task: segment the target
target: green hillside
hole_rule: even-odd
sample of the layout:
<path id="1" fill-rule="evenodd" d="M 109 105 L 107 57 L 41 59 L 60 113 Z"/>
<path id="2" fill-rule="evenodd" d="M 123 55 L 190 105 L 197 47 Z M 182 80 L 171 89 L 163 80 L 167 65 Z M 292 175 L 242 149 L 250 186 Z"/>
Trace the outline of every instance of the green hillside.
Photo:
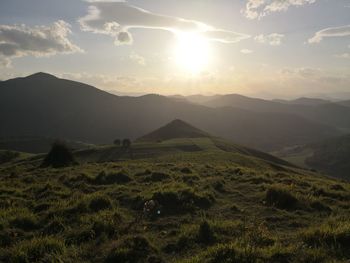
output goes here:
<path id="1" fill-rule="evenodd" d="M 156 143 L 133 143 L 130 148 L 107 146 L 78 151 L 74 154 L 79 164 L 64 168 L 39 168 L 44 156 L 30 156 L 25 159 L 15 159 L 0 166 L 0 261 L 7 262 L 114 262 L 344 262 L 350 258 L 349 241 L 350 224 L 349 219 L 350 184 L 321 176 L 314 173 L 293 167 L 276 158 L 272 160 L 269 155 L 228 143 L 221 139 L 205 138 L 177 138 Z M 155 205 L 150 207 L 150 199 Z"/>

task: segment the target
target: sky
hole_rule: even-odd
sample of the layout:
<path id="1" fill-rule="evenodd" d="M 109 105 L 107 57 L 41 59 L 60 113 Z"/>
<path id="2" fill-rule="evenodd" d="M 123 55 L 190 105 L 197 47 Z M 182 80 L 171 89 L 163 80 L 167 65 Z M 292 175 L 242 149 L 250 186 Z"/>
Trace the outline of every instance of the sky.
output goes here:
<path id="1" fill-rule="evenodd" d="M 304 96 L 338 98 L 350 97 L 350 0 L 132 0 L 126 1 L 38 0 L 0 0 L 0 79 L 4 80 L 39 72 L 47 72 L 60 77 L 84 82 L 105 90 L 131 95 L 154 93 L 166 95 L 217 94 L 237 93 L 264 98 L 294 98 Z"/>

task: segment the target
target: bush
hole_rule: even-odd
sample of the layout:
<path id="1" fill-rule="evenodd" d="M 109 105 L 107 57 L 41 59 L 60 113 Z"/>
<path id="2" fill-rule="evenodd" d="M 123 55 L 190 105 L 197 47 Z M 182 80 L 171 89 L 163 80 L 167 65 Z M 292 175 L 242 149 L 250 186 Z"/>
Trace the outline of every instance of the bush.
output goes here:
<path id="1" fill-rule="evenodd" d="M 46 156 L 42 163 L 41 167 L 46 167 L 51 166 L 55 168 L 65 167 L 76 163 L 73 155 L 71 150 L 69 149 L 65 143 L 60 141 L 55 141 L 57 142 L 54 142 L 50 151 Z"/>
<path id="2" fill-rule="evenodd" d="M 287 188 L 279 186 L 271 186 L 266 192 L 266 196 L 265 200 L 268 205 L 274 206 L 280 209 L 287 209 L 285 210 L 297 208 L 296 207 L 299 202 L 297 198 L 292 194 L 290 192 Z"/>

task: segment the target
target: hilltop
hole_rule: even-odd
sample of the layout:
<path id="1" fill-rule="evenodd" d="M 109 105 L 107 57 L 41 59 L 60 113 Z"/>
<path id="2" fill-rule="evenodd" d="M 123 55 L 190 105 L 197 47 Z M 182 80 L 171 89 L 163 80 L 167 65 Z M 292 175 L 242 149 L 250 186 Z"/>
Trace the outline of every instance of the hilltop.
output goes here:
<path id="1" fill-rule="evenodd" d="M 200 138 L 211 137 L 208 133 L 204 132 L 197 128 L 196 128 L 189 124 L 179 119 L 176 119 L 162 127 L 152 132 L 137 139 L 137 141 L 151 141 L 155 142 L 160 141 L 171 139 L 180 138 Z"/>

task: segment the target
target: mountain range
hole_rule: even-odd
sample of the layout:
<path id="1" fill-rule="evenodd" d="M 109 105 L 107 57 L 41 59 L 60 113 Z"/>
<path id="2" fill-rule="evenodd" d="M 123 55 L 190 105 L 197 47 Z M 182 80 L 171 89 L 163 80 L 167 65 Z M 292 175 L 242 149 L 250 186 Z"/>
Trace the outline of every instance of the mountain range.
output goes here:
<path id="1" fill-rule="evenodd" d="M 167 97 L 153 94 L 137 97 L 117 96 L 98 89 L 92 86 L 77 82 L 58 78 L 52 75 L 44 73 L 37 73 L 27 77 L 8 80 L 0 82 L 0 137 L 17 136 L 37 136 L 56 137 L 91 143 L 109 143 L 118 138 L 126 138 L 135 139 L 177 118 L 188 122 L 205 131 L 232 141 L 262 150 L 269 151 L 292 145 L 308 143 L 339 135 L 347 128 L 350 118 L 350 108 L 333 103 L 314 106 L 300 105 L 295 106 L 277 102 L 249 98 L 237 95 L 216 96 L 203 102 L 194 101 L 193 97 L 181 99 L 172 97 Z"/>

